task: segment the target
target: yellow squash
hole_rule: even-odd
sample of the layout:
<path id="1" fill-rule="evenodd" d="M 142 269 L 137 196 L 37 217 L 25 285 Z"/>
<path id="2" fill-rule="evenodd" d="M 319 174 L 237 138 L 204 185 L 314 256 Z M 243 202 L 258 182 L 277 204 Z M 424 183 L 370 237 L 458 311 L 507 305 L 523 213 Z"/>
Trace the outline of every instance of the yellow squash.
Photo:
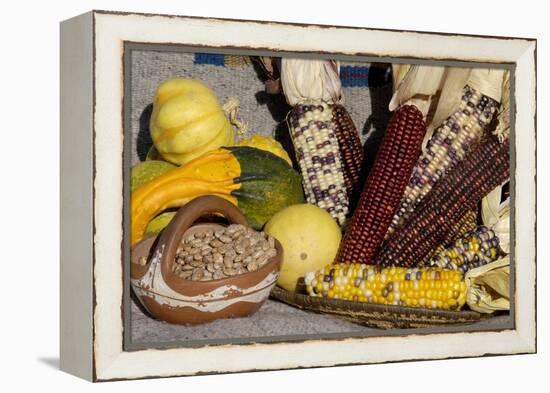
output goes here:
<path id="1" fill-rule="evenodd" d="M 214 92 L 202 81 L 190 79 L 173 79 L 164 82 L 158 87 L 154 101 L 152 114 L 150 122 L 150 132 L 155 148 L 163 159 L 178 165 L 184 164 L 200 156 L 206 152 L 224 146 L 228 146 L 234 144 L 234 132 Z"/>
<path id="2" fill-rule="evenodd" d="M 283 260 L 277 284 L 288 291 L 295 291 L 298 279 L 308 272 L 323 268 L 328 261 L 332 261 L 336 255 L 341 239 L 341 234 L 339 226 L 329 213 L 312 204 L 298 204 L 284 208 L 273 216 L 265 226 L 264 231 L 275 238 L 283 245 Z"/>
<path id="3" fill-rule="evenodd" d="M 290 165 L 292 165 L 292 162 L 287 152 L 279 142 L 273 138 L 257 134 L 243 140 L 236 144 L 236 146 L 245 146 L 254 147 L 263 150 L 268 151 L 283 159 Z"/>

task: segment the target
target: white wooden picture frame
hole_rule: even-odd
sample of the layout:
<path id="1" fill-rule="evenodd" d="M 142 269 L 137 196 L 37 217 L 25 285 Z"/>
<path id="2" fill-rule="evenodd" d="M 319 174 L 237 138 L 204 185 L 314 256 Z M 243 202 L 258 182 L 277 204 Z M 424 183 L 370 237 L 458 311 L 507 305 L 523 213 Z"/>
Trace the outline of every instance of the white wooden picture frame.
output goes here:
<path id="1" fill-rule="evenodd" d="M 93 11 L 61 23 L 61 363 L 62 370 L 92 381 L 97 381 L 311 367 L 508 354 L 534 353 L 536 347 L 536 39 L 488 37 L 420 32 L 230 20 L 176 16 Z M 124 343 L 124 191 L 124 49 L 126 43 L 251 50 L 366 57 L 391 62 L 474 62 L 506 67 L 511 70 L 514 102 L 512 124 L 515 134 L 512 144 L 513 234 L 513 298 L 512 326 L 496 331 L 454 331 L 420 334 L 326 339 L 313 337 L 298 341 L 239 343 L 185 347 L 127 349 Z"/>

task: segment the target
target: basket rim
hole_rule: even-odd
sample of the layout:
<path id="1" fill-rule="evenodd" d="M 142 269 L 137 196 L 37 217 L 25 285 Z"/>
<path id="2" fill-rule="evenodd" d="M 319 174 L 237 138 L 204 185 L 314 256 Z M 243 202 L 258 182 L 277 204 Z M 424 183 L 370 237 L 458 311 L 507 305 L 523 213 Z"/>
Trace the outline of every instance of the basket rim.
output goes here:
<path id="1" fill-rule="evenodd" d="M 480 313 L 470 310 L 463 310 L 455 311 L 436 309 L 432 309 L 393 305 L 386 305 L 352 301 L 340 299 L 330 299 L 319 297 L 315 297 L 300 293 L 288 291 L 276 285 L 271 292 L 271 296 L 277 300 L 290 304 L 303 309 L 331 314 L 338 314 L 337 312 L 344 312 L 348 311 L 355 312 L 377 313 L 392 318 L 402 315 L 408 315 L 425 319 L 426 317 L 431 318 L 450 321 L 478 321 L 481 317 Z M 331 313 L 326 308 L 336 311 Z M 323 306 L 323 309 L 318 308 Z"/>

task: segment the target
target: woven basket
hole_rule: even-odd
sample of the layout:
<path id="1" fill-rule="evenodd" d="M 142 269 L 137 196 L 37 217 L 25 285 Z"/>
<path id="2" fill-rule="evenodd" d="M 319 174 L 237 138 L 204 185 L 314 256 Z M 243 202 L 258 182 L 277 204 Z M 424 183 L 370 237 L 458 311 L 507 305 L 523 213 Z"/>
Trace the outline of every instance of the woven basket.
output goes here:
<path id="1" fill-rule="evenodd" d="M 314 297 L 299 293 L 287 291 L 277 286 L 271 292 L 272 298 L 301 309 L 318 313 L 329 314 L 365 326 L 382 329 L 407 328 L 414 328 L 440 326 L 459 324 L 470 324 L 480 320 L 481 314 L 471 311 L 456 311 L 434 310 L 399 306 L 374 304 L 355 302 L 345 300 Z"/>

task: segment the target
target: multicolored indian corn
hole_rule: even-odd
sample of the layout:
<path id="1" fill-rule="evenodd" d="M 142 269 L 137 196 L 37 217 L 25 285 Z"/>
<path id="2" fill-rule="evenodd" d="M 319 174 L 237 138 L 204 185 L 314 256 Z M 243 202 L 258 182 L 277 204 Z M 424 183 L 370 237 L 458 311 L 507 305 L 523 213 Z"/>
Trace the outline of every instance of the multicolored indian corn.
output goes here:
<path id="1" fill-rule="evenodd" d="M 476 230 L 466 233 L 451 246 L 431 258 L 426 265 L 432 267 L 438 267 L 457 270 L 464 274 L 470 269 L 479 267 L 496 260 L 500 256 L 499 245 L 499 239 L 493 231 L 484 226 L 480 226 Z"/>
<path id="2" fill-rule="evenodd" d="M 289 128 L 301 174 L 307 201 L 322 208 L 332 215 L 340 225 L 344 225 L 348 212 L 348 200 L 343 171 L 343 167 L 339 149 L 338 140 L 335 134 L 335 126 L 331 108 L 326 102 L 320 102 L 294 106 L 288 116 Z"/>
<path id="3" fill-rule="evenodd" d="M 419 157 L 393 219 L 386 235 L 386 240 L 401 225 L 437 182 L 451 168 L 458 164 L 466 155 L 474 144 L 478 142 L 489 124 L 493 119 L 498 105 L 496 101 L 478 92 L 469 86 L 465 86 L 459 108 L 436 130 L 429 141 L 423 154 Z"/>
<path id="4" fill-rule="evenodd" d="M 411 174 L 413 167 L 420 152 L 421 143 L 425 134 L 426 128 L 421 111 L 415 105 L 404 105 L 396 110 L 389 122 L 385 135 L 365 184 L 358 203 L 345 234 L 335 262 L 352 263 L 359 261 L 366 263 L 370 263 L 380 247 Z"/>
<path id="5" fill-rule="evenodd" d="M 493 189 L 506 181 L 509 177 L 509 149 L 508 138 L 502 142 L 491 136 L 484 140 L 458 165 L 439 181 L 418 207 L 411 214 L 402 227 L 391 236 L 374 259 L 375 264 L 386 266 L 416 266 L 432 250 L 446 239 L 454 224 L 470 210 L 474 208 L 481 199 Z"/>
<path id="6" fill-rule="evenodd" d="M 385 268 L 357 263 L 351 264 L 338 264 L 330 265 L 318 271 L 306 273 L 304 278 L 307 292 L 310 296 L 330 298 L 389 305 L 395 305 L 436 309 L 455 310 L 459 309 L 465 304 L 467 287 L 461 273 L 456 270 L 448 270 L 440 268 L 409 268 L 397 267 Z"/>

